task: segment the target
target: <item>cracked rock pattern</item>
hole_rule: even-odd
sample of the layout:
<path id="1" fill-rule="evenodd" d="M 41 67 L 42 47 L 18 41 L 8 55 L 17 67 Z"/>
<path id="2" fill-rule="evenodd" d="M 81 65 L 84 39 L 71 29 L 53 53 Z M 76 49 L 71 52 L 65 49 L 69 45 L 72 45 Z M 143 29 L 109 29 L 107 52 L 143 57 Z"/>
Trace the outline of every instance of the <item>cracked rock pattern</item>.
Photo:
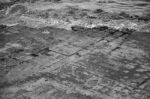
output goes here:
<path id="1" fill-rule="evenodd" d="M 150 99 L 150 44 L 150 34 L 149 25 L 150 19 L 147 12 L 149 3 L 147 0 L 143 1 L 138 0 L 130 2 L 126 2 L 122 0 L 69 0 L 71 1 L 65 0 L 14 0 L 0 0 L 0 4 L 4 5 L 0 7 L 0 99 Z M 126 7 L 131 8 L 131 11 L 127 11 Z M 133 5 L 141 9 L 132 8 Z M 145 13 L 142 15 L 142 10 Z M 113 4 L 115 7 L 112 8 Z"/>

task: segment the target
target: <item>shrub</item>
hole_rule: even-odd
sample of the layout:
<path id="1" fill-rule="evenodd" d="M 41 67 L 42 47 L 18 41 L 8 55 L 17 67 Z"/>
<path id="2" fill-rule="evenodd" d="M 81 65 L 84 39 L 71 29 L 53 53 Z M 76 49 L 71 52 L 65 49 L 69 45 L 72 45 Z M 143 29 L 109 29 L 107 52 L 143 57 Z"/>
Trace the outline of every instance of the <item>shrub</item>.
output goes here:
<path id="1" fill-rule="evenodd" d="M 107 26 L 99 26 L 97 27 L 92 28 L 94 29 L 98 29 L 99 31 L 103 31 L 109 29 L 109 27 Z"/>
<path id="2" fill-rule="evenodd" d="M 96 13 L 100 13 L 105 12 L 101 9 L 97 9 L 93 12 Z"/>
<path id="3" fill-rule="evenodd" d="M 70 28 L 74 31 L 81 31 L 85 29 L 84 27 L 78 26 L 73 26 Z"/>
<path id="4" fill-rule="evenodd" d="M 125 18 L 130 18 L 130 15 L 124 12 L 120 12 L 122 13 L 119 13 L 119 15 Z"/>

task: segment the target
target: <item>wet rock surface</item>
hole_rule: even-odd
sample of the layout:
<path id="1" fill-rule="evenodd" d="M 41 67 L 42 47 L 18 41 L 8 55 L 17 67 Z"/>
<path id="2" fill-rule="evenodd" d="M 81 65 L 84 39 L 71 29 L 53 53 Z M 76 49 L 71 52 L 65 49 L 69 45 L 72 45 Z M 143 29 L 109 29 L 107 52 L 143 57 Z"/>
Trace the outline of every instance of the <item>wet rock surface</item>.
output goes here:
<path id="1" fill-rule="evenodd" d="M 78 9 L 73 8 L 73 2 L 70 9 L 61 7 L 66 11 L 61 11 L 61 8 L 56 8 L 59 4 L 64 5 L 61 1 L 52 0 L 55 9 L 49 9 L 48 13 L 46 8 L 44 8 L 46 5 L 40 9 L 35 6 L 36 1 L 33 1 L 32 5 L 22 4 L 14 5 L 7 9 L 3 9 L 5 18 L 0 19 L 1 24 L 0 27 L 0 99 L 150 99 L 150 54 L 149 50 L 150 48 L 149 41 L 150 34 L 148 30 L 144 31 L 142 26 L 149 25 L 149 21 L 144 19 L 138 20 L 140 19 L 124 13 L 114 17 L 114 13 L 107 12 L 100 10 L 89 11 L 89 9 Z M 84 2 L 79 0 L 76 4 L 80 2 L 79 6 Z M 136 6 L 143 6 L 143 4 L 136 4 Z M 103 1 L 95 1 L 101 3 L 106 3 Z M 107 1 L 111 4 L 116 2 Z M 98 16 L 93 13 L 96 13 L 102 16 Z M 115 23 L 117 19 L 120 23 Z M 67 13 L 68 17 L 64 17 Z M 53 14 L 56 18 L 52 18 Z M 17 7 L 21 8 L 18 11 Z M 133 21 L 130 19 L 136 19 Z"/>

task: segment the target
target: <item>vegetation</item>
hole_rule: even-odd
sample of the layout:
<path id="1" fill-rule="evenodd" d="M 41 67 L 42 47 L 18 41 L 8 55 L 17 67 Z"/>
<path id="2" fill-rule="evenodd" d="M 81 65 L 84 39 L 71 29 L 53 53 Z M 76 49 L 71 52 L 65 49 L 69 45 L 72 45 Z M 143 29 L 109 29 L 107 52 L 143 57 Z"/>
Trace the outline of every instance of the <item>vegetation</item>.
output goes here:
<path id="1" fill-rule="evenodd" d="M 93 12 L 96 13 L 100 13 L 105 12 L 101 9 L 97 9 Z"/>

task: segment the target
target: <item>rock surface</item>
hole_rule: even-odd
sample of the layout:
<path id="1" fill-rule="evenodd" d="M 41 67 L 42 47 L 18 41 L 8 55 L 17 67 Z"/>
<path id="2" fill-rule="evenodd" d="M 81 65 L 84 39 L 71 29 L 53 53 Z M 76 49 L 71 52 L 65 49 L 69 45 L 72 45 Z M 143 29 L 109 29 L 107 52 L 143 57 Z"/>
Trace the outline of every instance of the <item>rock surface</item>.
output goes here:
<path id="1" fill-rule="evenodd" d="M 5 4 L 0 11 L 0 86 L 0 99 L 150 99 L 150 44 L 150 32 L 149 28 L 150 24 L 150 18 L 147 16 L 149 7 L 144 4 L 149 4 L 148 1 L 138 1 L 126 2 L 122 0 L 107 0 L 107 2 L 103 0 L 62 0 L 25 0 L 24 2 L 21 0 L 11 0 L 8 2 L 3 4 Z M 127 8 L 133 8 L 128 12 Z M 140 9 L 135 9 L 136 7 L 140 7 Z M 109 9 L 113 7 L 115 9 Z"/>

